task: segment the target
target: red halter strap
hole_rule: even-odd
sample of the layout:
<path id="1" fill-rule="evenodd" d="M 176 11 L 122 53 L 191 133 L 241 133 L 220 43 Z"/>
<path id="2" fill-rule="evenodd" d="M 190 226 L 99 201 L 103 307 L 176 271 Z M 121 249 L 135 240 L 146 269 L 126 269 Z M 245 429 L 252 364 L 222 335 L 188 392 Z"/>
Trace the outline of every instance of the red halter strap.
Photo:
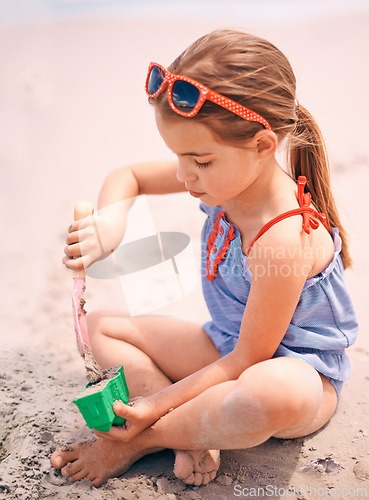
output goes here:
<path id="1" fill-rule="evenodd" d="M 326 217 L 323 213 L 320 213 L 310 207 L 311 201 L 311 193 L 304 193 L 305 185 L 307 184 L 307 180 L 305 176 L 299 176 L 297 183 L 298 187 L 297 198 L 300 208 L 288 211 L 274 218 L 262 227 L 248 248 L 246 255 L 248 257 L 253 246 L 258 239 L 275 224 L 289 217 L 301 214 L 303 219 L 302 222 L 302 227 L 306 234 L 310 234 L 310 229 L 316 230 L 319 226 L 318 220 L 322 223 L 325 228 L 330 232 Z"/>

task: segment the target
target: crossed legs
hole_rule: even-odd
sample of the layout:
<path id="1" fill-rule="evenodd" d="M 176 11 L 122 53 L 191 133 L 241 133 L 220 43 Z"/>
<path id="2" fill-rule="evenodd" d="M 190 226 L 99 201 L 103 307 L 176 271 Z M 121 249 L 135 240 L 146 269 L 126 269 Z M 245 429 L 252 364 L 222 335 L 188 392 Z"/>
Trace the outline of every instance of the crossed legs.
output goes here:
<path id="1" fill-rule="evenodd" d="M 140 457 L 164 448 L 179 450 L 176 455 L 175 474 L 189 484 L 205 484 L 214 478 L 219 464 L 219 449 L 249 448 L 263 442 L 272 436 L 287 438 L 302 436 L 317 430 L 329 420 L 335 409 L 337 401 L 333 387 L 310 366 L 301 360 L 289 358 L 275 358 L 250 367 L 239 378 L 213 387 L 164 416 L 160 420 L 127 443 L 98 439 L 92 445 L 76 444 L 64 450 L 57 450 L 52 457 L 52 464 L 73 482 L 87 476 L 96 487 L 109 478 L 122 474 Z M 89 316 L 92 347 L 97 360 L 103 368 L 123 363 L 132 396 L 143 396 L 151 394 L 219 359 L 219 353 L 212 342 L 199 325 L 170 318 L 126 318 L 120 314 L 98 313 Z"/>

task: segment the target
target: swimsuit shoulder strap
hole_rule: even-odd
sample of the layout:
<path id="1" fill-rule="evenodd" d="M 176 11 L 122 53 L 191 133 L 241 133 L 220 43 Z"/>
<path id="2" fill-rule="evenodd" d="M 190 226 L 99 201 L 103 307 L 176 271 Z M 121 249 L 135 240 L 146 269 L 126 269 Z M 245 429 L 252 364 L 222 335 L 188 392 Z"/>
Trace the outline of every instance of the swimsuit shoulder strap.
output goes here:
<path id="1" fill-rule="evenodd" d="M 310 207 L 311 201 L 311 194 L 304 192 L 307 181 L 306 176 L 299 176 L 297 183 L 298 190 L 297 191 L 297 199 L 299 204 L 299 208 L 285 212 L 274 218 L 263 226 L 251 243 L 245 255 L 248 257 L 253 246 L 258 239 L 275 224 L 289 217 L 302 214 L 302 229 L 309 235 L 311 229 L 316 230 L 319 226 L 319 220 L 326 229 L 330 232 L 326 217 L 324 214 L 318 212 Z"/>

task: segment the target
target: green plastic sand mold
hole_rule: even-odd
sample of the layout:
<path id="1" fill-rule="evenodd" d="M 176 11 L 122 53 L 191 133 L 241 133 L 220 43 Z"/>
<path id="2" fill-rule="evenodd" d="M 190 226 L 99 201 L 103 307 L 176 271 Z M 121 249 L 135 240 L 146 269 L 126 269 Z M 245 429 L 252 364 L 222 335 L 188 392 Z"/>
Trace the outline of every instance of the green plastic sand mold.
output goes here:
<path id="1" fill-rule="evenodd" d="M 129 395 L 129 392 L 123 369 L 123 364 L 115 372 L 116 376 L 107 381 L 105 386 L 97 392 L 85 395 L 83 394 L 85 390 L 93 384 L 87 384 L 78 397 L 73 400 L 79 409 L 87 424 L 90 429 L 94 429 L 108 433 L 112 425 L 122 426 L 125 422 L 125 419 L 116 415 L 113 410 L 112 406 L 115 401 L 119 400 L 127 404 Z"/>

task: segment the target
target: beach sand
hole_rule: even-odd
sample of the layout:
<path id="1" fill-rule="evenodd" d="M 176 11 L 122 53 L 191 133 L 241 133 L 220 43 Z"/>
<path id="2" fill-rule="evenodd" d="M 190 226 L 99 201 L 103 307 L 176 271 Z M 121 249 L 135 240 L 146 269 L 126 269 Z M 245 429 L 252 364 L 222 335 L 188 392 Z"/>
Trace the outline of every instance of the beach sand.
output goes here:
<path id="1" fill-rule="evenodd" d="M 368 16 L 331 17 L 277 26 L 263 26 L 237 18 L 237 24 L 215 22 L 159 24 L 142 19 L 90 20 L 1 27 L 0 110 L 0 191 L 2 239 L 1 249 L 0 354 L 0 498 L 110 499 L 226 499 L 241 496 L 257 497 L 257 488 L 270 498 L 328 498 L 332 496 L 360 496 L 360 490 L 369 496 L 369 388 L 368 291 L 369 268 L 367 258 L 368 239 L 367 188 L 369 182 L 368 115 Z M 358 341 L 349 351 L 353 366 L 352 378 L 344 387 L 336 414 L 324 430 L 296 441 L 273 439 L 253 449 L 221 452 L 222 465 L 215 481 L 205 487 L 186 486 L 173 475 L 173 454 L 170 450 L 144 458 L 122 477 L 110 480 L 97 490 L 84 481 L 72 485 L 49 466 L 50 453 L 61 445 L 92 436 L 72 400 L 86 383 L 83 362 L 78 353 L 71 314 L 72 275 L 61 264 L 66 230 L 72 219 L 74 203 L 81 198 L 96 202 L 101 183 L 109 171 L 125 163 L 170 157 L 155 128 L 152 109 L 147 104 L 143 88 L 147 65 L 152 59 L 166 65 L 195 38 L 216 27 L 236 27 L 269 38 L 287 54 L 297 72 L 299 101 L 314 114 L 323 129 L 332 161 L 333 186 L 351 241 L 354 266 L 346 275 L 361 325 Z M 193 247 L 198 248 L 202 218 L 197 201 L 184 195 L 147 199 L 158 231 L 181 231 L 191 236 Z M 110 306 L 128 308 L 118 281 L 92 279 L 87 280 L 87 310 Z M 199 283 L 186 297 L 153 313 L 188 317 L 202 321 L 208 318 Z M 159 282 L 157 294 L 163 293 Z"/>

